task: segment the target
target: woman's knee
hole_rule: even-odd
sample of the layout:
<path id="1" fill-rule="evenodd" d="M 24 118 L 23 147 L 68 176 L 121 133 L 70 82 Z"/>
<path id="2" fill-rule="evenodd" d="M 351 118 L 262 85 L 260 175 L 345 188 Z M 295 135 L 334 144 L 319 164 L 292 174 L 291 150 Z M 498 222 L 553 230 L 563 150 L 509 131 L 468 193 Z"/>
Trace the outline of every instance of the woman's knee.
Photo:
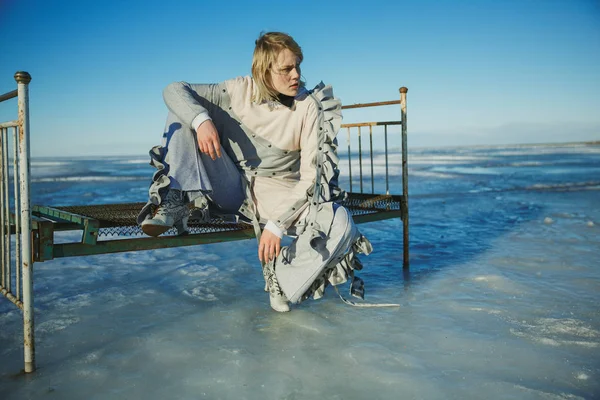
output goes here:
<path id="1" fill-rule="evenodd" d="M 176 115 L 169 111 L 163 134 L 163 146 L 170 148 L 177 146 L 181 146 L 184 148 L 197 148 L 195 135 L 193 135 L 191 129 L 185 127 Z"/>

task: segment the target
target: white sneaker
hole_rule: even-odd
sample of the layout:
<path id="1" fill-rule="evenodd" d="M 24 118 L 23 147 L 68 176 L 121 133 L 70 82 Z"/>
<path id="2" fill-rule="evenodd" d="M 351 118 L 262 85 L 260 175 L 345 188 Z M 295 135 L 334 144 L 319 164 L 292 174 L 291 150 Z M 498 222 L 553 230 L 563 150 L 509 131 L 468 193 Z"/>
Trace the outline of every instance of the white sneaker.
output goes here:
<path id="1" fill-rule="evenodd" d="M 270 305 L 272 309 L 278 312 L 289 312 L 290 308 L 288 303 L 288 299 L 282 293 L 281 295 L 270 293 Z"/>
<path id="2" fill-rule="evenodd" d="M 141 225 L 143 232 L 148 235 L 156 237 L 167 231 L 175 225 L 179 235 L 187 233 L 188 229 L 187 224 L 189 217 L 189 208 L 184 200 L 184 194 L 181 190 L 171 189 L 168 192 L 163 201 L 157 209 L 153 218 L 144 220 Z"/>

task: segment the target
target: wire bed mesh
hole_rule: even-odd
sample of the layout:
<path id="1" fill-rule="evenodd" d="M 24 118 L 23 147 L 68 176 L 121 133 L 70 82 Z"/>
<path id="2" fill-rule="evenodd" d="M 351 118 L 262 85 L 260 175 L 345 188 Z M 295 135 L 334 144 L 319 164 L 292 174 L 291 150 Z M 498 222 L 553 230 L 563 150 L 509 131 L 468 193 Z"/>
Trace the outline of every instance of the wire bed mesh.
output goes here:
<path id="1" fill-rule="evenodd" d="M 129 203 L 125 204 L 114 204 L 79 206 L 60 206 L 54 208 L 97 220 L 100 222 L 99 237 L 106 236 L 133 236 L 144 235 L 136 220 L 139 212 L 146 203 Z M 234 216 L 211 215 L 211 222 L 203 222 L 194 216 L 196 208 L 190 208 L 190 219 L 188 223 L 189 233 L 196 234 L 234 231 L 247 229 L 253 226 L 248 223 L 234 219 Z M 172 228 L 163 235 L 177 235 L 176 229 Z"/>
<path id="2" fill-rule="evenodd" d="M 125 204 L 89 205 L 81 206 L 57 206 L 53 208 L 99 221 L 98 237 L 113 236 L 140 236 L 144 235 L 136 220 L 138 213 L 146 203 L 127 203 Z M 375 195 L 355 193 L 349 193 L 348 198 L 341 204 L 347 208 L 352 215 L 361 215 L 387 211 L 400 210 L 400 202 L 397 196 L 385 195 Z M 211 222 L 204 222 L 195 217 L 196 208 L 190 208 L 190 219 L 188 223 L 189 233 L 197 234 L 223 232 L 243 230 L 252 228 L 251 223 L 241 220 L 233 215 L 223 215 L 211 214 Z M 177 235 L 176 228 L 168 230 L 164 235 Z"/>

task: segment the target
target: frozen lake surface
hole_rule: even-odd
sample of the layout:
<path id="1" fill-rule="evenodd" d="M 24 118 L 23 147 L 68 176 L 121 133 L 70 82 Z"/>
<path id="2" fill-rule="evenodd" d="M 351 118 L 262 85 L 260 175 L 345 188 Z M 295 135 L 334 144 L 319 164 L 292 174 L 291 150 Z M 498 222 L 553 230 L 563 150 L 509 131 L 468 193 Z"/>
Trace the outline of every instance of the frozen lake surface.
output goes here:
<path id="1" fill-rule="evenodd" d="M 529 146 L 411 149 L 409 163 L 411 258 L 411 272 L 402 271 L 401 220 L 391 220 L 359 225 L 374 246 L 374 253 L 363 259 L 367 302 L 400 302 L 401 308 L 357 309 L 342 303 L 330 288 L 322 300 L 304 302 L 285 315 L 272 312 L 268 305 L 254 241 L 54 260 L 35 264 L 35 298 L 37 373 L 22 376 L 22 314 L 4 298 L 0 298 L 0 396 L 5 399 L 408 399 L 600 399 L 600 145 L 543 145 Z M 32 162 L 34 204 L 50 205 L 89 204 L 144 201 L 151 172 L 145 156 L 84 159 L 39 159 Z M 391 153 L 389 169 L 391 192 L 401 192 L 399 154 Z M 385 155 L 374 155 L 375 192 L 385 190 Z M 368 158 L 363 165 L 365 177 L 371 174 Z M 343 174 L 348 159 L 341 161 Z"/>

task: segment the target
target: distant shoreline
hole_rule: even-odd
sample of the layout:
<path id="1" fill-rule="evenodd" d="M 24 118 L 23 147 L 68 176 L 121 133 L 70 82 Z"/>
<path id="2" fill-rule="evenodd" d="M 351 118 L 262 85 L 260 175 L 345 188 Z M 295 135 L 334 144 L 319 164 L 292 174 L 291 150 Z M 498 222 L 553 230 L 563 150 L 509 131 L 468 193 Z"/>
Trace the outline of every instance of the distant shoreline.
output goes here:
<path id="1" fill-rule="evenodd" d="M 409 149 L 433 149 L 444 148 L 446 149 L 451 148 L 491 148 L 514 147 L 533 147 L 537 146 L 550 147 L 577 146 L 595 146 L 600 145 L 600 140 L 595 141 L 569 142 L 557 142 L 535 143 L 524 143 L 490 144 L 468 145 L 451 145 L 429 146 L 409 146 Z"/>
<path id="2" fill-rule="evenodd" d="M 534 147 L 538 146 L 543 147 L 583 146 L 600 146 L 600 140 L 596 141 L 570 142 L 527 143 L 513 144 L 492 144 L 486 145 L 482 144 L 478 145 L 450 145 L 428 146 L 411 146 L 409 142 L 409 152 L 412 150 L 457 149 L 474 148 L 492 148 L 515 147 Z M 104 154 L 77 155 L 73 156 L 32 156 L 32 159 L 51 159 L 55 160 L 60 159 L 74 159 L 115 158 L 123 158 L 127 157 L 134 158 L 150 158 L 145 150 L 144 152 L 137 154 L 108 155 Z M 389 151 L 400 151 L 400 146 L 396 146 L 389 148 Z M 344 153 L 343 147 L 339 153 Z M 385 149 L 374 149 L 377 151 L 381 151 Z"/>

